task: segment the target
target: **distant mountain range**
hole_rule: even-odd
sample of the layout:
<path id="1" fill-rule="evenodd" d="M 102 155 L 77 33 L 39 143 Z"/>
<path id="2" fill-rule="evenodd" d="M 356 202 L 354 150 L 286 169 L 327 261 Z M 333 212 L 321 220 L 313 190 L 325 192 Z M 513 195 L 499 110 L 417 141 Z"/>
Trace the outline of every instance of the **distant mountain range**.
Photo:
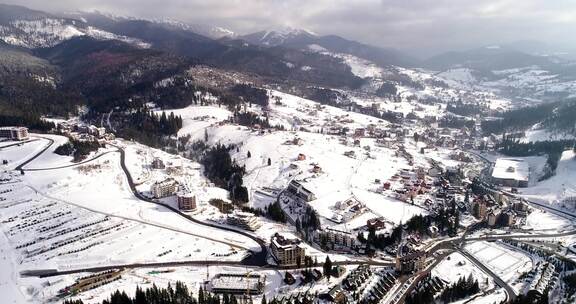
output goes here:
<path id="1" fill-rule="evenodd" d="M 545 46 L 528 42 L 486 47 L 464 51 L 441 54 L 425 60 L 413 58 L 398 50 L 373 46 L 333 35 L 319 35 L 307 30 L 286 28 L 239 35 L 224 28 L 192 24 L 171 20 L 150 20 L 112 15 L 99 12 L 82 12 L 55 14 L 34 10 L 19 6 L 0 4 L 0 102 L 3 96 L 14 99 L 24 92 L 3 93 L 2 88 L 26 89 L 33 84 L 38 92 L 30 100 L 42 95 L 49 96 L 43 91 L 66 90 L 96 104 L 109 106 L 120 100 L 157 100 L 160 94 L 154 87 L 154 83 L 175 77 L 185 79 L 177 84 L 182 86 L 169 94 L 188 94 L 191 89 L 187 86 L 194 81 L 188 72 L 198 66 L 206 67 L 256 82 L 261 86 L 281 87 L 295 94 L 316 89 L 353 90 L 370 86 L 380 87 L 383 82 L 406 81 L 397 71 L 405 68 L 438 75 L 451 86 L 457 88 L 499 90 L 509 97 L 552 99 L 574 96 L 576 89 L 576 65 L 561 56 L 544 55 Z M 353 72 L 352 66 L 362 60 L 373 68 L 366 73 Z M 417 80 L 412 87 L 426 87 L 425 80 Z M 380 74 L 381 69 L 387 73 L 386 77 Z M 204 83 L 210 83 L 212 79 L 205 79 Z"/>
<path id="2" fill-rule="evenodd" d="M 262 31 L 238 37 L 239 38 L 253 44 L 271 47 L 279 46 L 312 51 L 326 51 L 334 53 L 339 53 L 350 54 L 363 59 L 369 60 L 381 66 L 393 65 L 409 67 L 414 67 L 418 65 L 418 60 L 402 53 L 398 50 L 382 48 L 365 44 L 350 40 L 334 35 L 321 36 L 309 31 L 297 29 L 289 29 Z"/>
<path id="3" fill-rule="evenodd" d="M 535 55 L 520 51 L 514 48 L 495 45 L 458 52 L 449 52 L 438 55 L 428 59 L 423 62 L 422 66 L 435 70 L 444 70 L 454 68 L 468 68 L 480 70 L 501 70 L 533 66 L 548 67 L 555 66 L 564 61 L 566 61 L 555 56 Z"/>
<path id="4" fill-rule="evenodd" d="M 238 35 L 230 30 L 219 27 L 193 24 L 168 19 L 150 20 L 120 16 L 97 12 L 79 12 L 56 15 L 19 6 L 0 4 L 0 40 L 12 45 L 30 48 L 51 47 L 75 37 L 86 36 L 101 40 L 119 40 L 141 48 L 151 47 L 167 50 L 179 55 L 196 57 L 202 60 L 212 56 L 220 61 L 227 59 L 219 55 L 230 52 L 230 47 L 248 47 L 242 41 L 247 42 L 249 50 L 269 53 L 267 49 L 279 47 L 298 51 L 340 54 L 349 54 L 372 62 L 380 66 L 420 67 L 439 71 L 456 68 L 468 68 L 482 70 L 510 69 L 530 66 L 555 67 L 566 60 L 552 53 L 549 47 L 544 44 L 532 41 L 523 41 L 497 46 L 485 47 L 463 51 L 440 54 L 425 60 L 416 59 L 399 50 L 368 45 L 334 35 L 320 35 L 306 30 L 289 28 L 261 31 L 245 35 Z M 237 57 L 239 52 L 232 52 Z"/>

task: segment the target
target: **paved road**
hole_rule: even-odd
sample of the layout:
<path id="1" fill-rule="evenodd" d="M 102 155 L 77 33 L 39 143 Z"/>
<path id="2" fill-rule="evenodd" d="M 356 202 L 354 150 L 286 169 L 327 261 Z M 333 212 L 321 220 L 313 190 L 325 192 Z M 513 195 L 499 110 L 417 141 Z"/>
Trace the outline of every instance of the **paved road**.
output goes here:
<path id="1" fill-rule="evenodd" d="M 541 210 L 542 208 L 558 213 L 563 216 L 567 216 L 570 219 L 576 219 L 576 214 L 564 211 L 565 210 L 555 208 L 547 204 L 544 204 L 528 200 L 517 194 L 512 193 L 499 189 L 493 188 L 490 184 L 483 181 L 483 186 L 494 191 L 499 192 L 506 196 L 514 198 L 521 198 L 531 205 L 539 207 Z M 493 162 L 488 159 L 480 154 L 477 153 L 470 150 L 468 152 L 476 156 L 486 163 L 487 165 L 484 170 L 486 171 L 490 169 L 493 164 Z"/>
<path id="2" fill-rule="evenodd" d="M 506 291 L 510 300 L 514 301 L 517 296 L 515 290 L 510 287 L 509 285 L 490 269 L 477 259 L 471 254 L 464 249 L 458 248 L 458 251 L 464 256 L 472 262 L 478 267 L 484 271 L 484 272 L 492 277 L 495 283 Z"/>
<path id="3" fill-rule="evenodd" d="M 241 261 L 229 261 L 207 260 L 188 260 L 184 261 L 155 262 L 143 263 L 120 264 L 90 267 L 66 270 L 48 269 L 26 270 L 20 272 L 21 276 L 38 277 L 48 277 L 80 273 L 89 272 L 100 272 L 114 269 L 127 268 L 125 269 L 148 268 L 158 268 L 184 266 L 238 266 L 244 268 L 248 268 L 262 270 L 290 270 L 305 269 L 310 267 L 281 267 L 274 265 L 266 265 L 262 266 L 250 265 L 246 265 Z M 341 261 L 333 262 L 333 265 L 359 265 L 366 264 L 374 266 L 384 266 L 391 267 L 395 264 L 392 262 L 382 262 L 357 260 L 359 261 Z"/>
<path id="4" fill-rule="evenodd" d="M 43 171 L 60 169 L 78 166 L 86 163 L 91 162 L 107 154 L 111 153 L 120 152 L 118 151 L 109 151 L 102 153 L 92 158 L 79 162 L 67 165 L 45 168 L 37 168 L 23 169 L 23 171 Z"/>
<path id="5" fill-rule="evenodd" d="M 37 139 L 32 139 L 30 140 L 18 142 L 11 144 L 6 145 L 4 146 L 0 146 L 0 150 L 2 150 L 2 149 L 14 146 L 22 145 L 28 143 L 33 142 L 39 140 Z"/>
<path id="6" fill-rule="evenodd" d="M 110 152 L 120 152 L 121 167 L 127 178 L 131 190 L 138 199 L 151 203 L 162 206 L 197 224 L 242 235 L 242 236 L 250 238 L 259 244 L 261 248 L 260 252 L 253 252 L 242 261 L 242 265 L 249 266 L 263 266 L 267 265 L 267 245 L 263 240 L 246 232 L 231 228 L 205 222 L 197 220 L 179 211 L 179 210 L 152 200 L 142 195 L 137 191 L 131 175 L 125 164 L 125 151 L 120 147 L 112 145 L 118 149 L 118 151 L 110 151 L 99 155 L 82 163 L 92 161 Z M 32 157 L 17 166 L 14 170 L 24 170 L 23 167 L 29 164 L 41 155 L 55 143 L 53 139 L 42 137 L 40 137 L 49 141 L 49 143 L 44 148 Z M 75 166 L 81 163 L 77 163 L 64 166 L 52 168 L 43 168 L 31 169 L 31 171 L 50 170 Z"/>
<path id="7" fill-rule="evenodd" d="M 238 234 L 251 239 L 258 243 L 261 249 L 260 252 L 253 252 L 246 258 L 242 262 L 243 265 L 250 266 L 263 266 L 267 265 L 267 245 L 263 240 L 247 232 L 232 228 L 206 222 L 195 219 L 188 215 L 183 213 L 179 210 L 170 206 L 157 202 L 144 196 L 138 191 L 131 175 L 126 165 L 126 154 L 123 148 L 115 145 L 110 144 L 118 149 L 120 153 L 120 165 L 126 176 L 131 190 L 138 199 L 164 207 L 194 223 L 205 226 Z"/>
<path id="8" fill-rule="evenodd" d="M 419 281 L 426 277 L 426 275 L 430 273 L 433 269 L 449 255 L 453 253 L 454 251 L 455 250 L 451 249 L 450 250 L 435 258 L 435 261 L 428 267 L 423 271 L 417 274 L 416 275 L 414 280 L 407 288 L 405 292 L 401 296 L 397 302 L 398 303 L 403 303 L 410 293 L 415 288 Z"/>
<path id="9" fill-rule="evenodd" d="M 211 266 L 215 265 L 245 266 L 239 261 L 193 260 L 187 261 L 161 262 L 140 263 L 110 265 L 66 270 L 61 271 L 54 269 L 28 270 L 19 272 L 22 276 L 37 277 L 48 277 L 80 273 L 89 272 L 100 272 L 115 269 L 128 268 L 126 269 L 147 268 L 157 268 L 181 266 Z"/>
<path id="10" fill-rule="evenodd" d="M 95 272 L 118 268 L 165 267 L 195 265 L 240 265 L 253 267 L 257 267 L 261 269 L 278 269 L 278 266 L 269 266 L 266 261 L 267 251 L 266 243 L 262 240 L 255 236 L 246 232 L 197 220 L 189 216 L 170 206 L 165 205 L 145 197 L 137 191 L 131 175 L 125 164 L 126 158 L 125 151 L 120 147 L 114 145 L 120 153 L 121 162 L 121 166 L 128 180 L 128 183 L 134 195 L 139 199 L 144 201 L 162 206 L 197 224 L 206 226 L 239 234 L 249 238 L 257 242 L 261 248 L 260 252 L 250 254 L 250 256 L 240 262 L 236 261 L 182 261 L 158 263 L 139 263 L 120 265 L 112 265 L 96 267 L 63 271 L 51 270 L 40 270 L 24 271 L 21 275 L 44 276 L 49 276 L 60 275 L 83 272 Z M 575 235 L 576 231 L 566 231 L 568 232 L 546 234 L 496 235 L 491 235 L 466 238 L 466 234 L 460 237 L 446 240 L 439 242 L 429 249 L 428 253 L 431 254 L 441 249 L 455 248 L 471 261 L 488 274 L 492 276 L 497 285 L 505 289 L 511 299 L 516 297 L 515 292 L 510 286 L 468 252 L 460 248 L 463 243 L 469 241 L 483 241 L 524 238 L 536 238 L 559 237 L 571 235 Z M 394 266 L 393 262 L 357 261 L 345 261 L 343 262 L 335 262 L 336 265 L 348 265 L 369 264 L 377 266 Z M 51 142 L 44 149 L 34 156 L 15 168 L 19 171 L 26 165 L 38 157 L 43 153 L 53 144 L 53 140 L 45 138 Z M 564 214 L 576 219 L 576 215 L 543 205 L 536 203 L 535 204 Z M 437 265 L 441 259 L 437 259 L 430 269 Z M 92 159 L 84 162 L 90 161 L 102 156 L 103 154 Z M 56 169 L 54 168 L 46 168 L 45 170 Z M 30 169 L 33 170 L 44 170 L 42 169 Z"/>
<path id="11" fill-rule="evenodd" d="M 438 242 L 427 250 L 428 255 L 431 255 L 438 250 L 456 248 L 461 254 L 467 258 L 490 276 L 491 276 L 497 285 L 503 288 L 507 293 L 509 299 L 514 300 L 516 297 L 516 293 L 508 284 L 481 262 L 463 248 L 464 242 L 475 241 L 491 241 L 507 239 L 518 239 L 541 238 L 550 238 L 576 235 L 576 230 L 571 231 L 552 233 L 518 234 L 489 235 L 474 237 L 466 237 L 467 230 L 462 236 L 448 239 Z M 437 263 L 436 263 L 429 269 L 431 270 Z M 422 277 L 418 276 L 416 282 Z M 403 295 L 403 299 L 407 295 Z"/>
<path id="12" fill-rule="evenodd" d="M 54 140 L 50 139 L 51 138 L 39 137 L 49 141 L 48 145 L 47 145 L 40 151 L 35 155 L 17 166 L 15 169 L 16 170 L 22 170 L 22 168 L 28 164 L 33 161 L 41 155 L 54 144 Z"/>

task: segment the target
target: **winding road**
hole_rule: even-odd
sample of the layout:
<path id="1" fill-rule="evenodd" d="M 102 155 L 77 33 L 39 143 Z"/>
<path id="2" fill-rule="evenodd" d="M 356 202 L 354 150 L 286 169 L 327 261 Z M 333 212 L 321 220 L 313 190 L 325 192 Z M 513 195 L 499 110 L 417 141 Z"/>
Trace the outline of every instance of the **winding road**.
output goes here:
<path id="1" fill-rule="evenodd" d="M 98 155 L 92 158 L 79 163 L 49 168 L 42 168 L 24 169 L 24 167 L 32 162 L 44 153 L 54 144 L 54 140 L 46 137 L 39 137 L 49 141 L 47 145 L 41 150 L 30 158 L 18 165 L 14 170 L 29 171 L 43 171 L 59 169 L 77 166 L 86 163 L 93 161 L 109 153 L 116 152 L 120 152 L 120 165 L 127 179 L 130 188 L 135 197 L 143 201 L 164 207 L 186 219 L 196 224 L 206 226 L 215 229 L 231 232 L 253 240 L 260 246 L 260 252 L 253 252 L 240 262 L 235 263 L 247 266 L 267 266 L 267 245 L 263 240 L 249 233 L 232 228 L 209 223 L 195 219 L 188 215 L 183 213 L 177 209 L 167 205 L 157 202 L 146 197 L 137 191 L 136 186 L 130 173 L 126 165 L 126 154 L 123 148 L 112 144 L 108 144 L 118 149 L 115 151 L 109 151 Z"/>
<path id="2" fill-rule="evenodd" d="M 196 224 L 216 229 L 234 233 L 253 240 L 258 243 L 261 248 L 260 252 L 252 252 L 241 261 L 218 261 L 196 260 L 163 262 L 137 263 L 117 265 L 110 265 L 88 268 L 59 271 L 51 269 L 22 271 L 21 275 L 41 277 L 63 275 L 82 272 L 96 272 L 119 268 L 141 268 L 185 266 L 230 265 L 262 269 L 278 269 L 277 265 L 268 265 L 266 260 L 268 251 L 265 241 L 250 233 L 236 229 L 198 220 L 170 206 L 158 202 L 144 196 L 138 191 L 131 175 L 126 165 L 126 152 L 121 146 L 109 144 L 118 149 L 114 151 L 109 151 L 82 162 L 86 163 L 95 160 L 107 153 L 120 152 L 120 164 L 132 193 L 139 200 L 161 206 Z M 486 241 L 512 239 L 549 238 L 576 235 L 576 230 L 553 233 L 497 234 L 468 237 L 466 232 L 461 236 L 440 241 L 436 243 L 427 250 L 429 257 L 439 250 L 449 249 L 452 253 L 453 249 L 459 252 L 487 274 L 492 277 L 495 283 L 506 291 L 509 300 L 515 299 L 516 294 L 513 288 L 490 269 L 462 247 L 463 243 L 474 241 Z M 51 139 L 43 138 L 50 141 L 40 152 L 17 166 L 15 170 L 34 171 L 51 170 L 75 166 L 81 163 L 49 168 L 22 169 L 44 153 L 55 142 Z M 366 260 L 336 262 L 333 264 L 346 265 L 370 264 L 377 266 L 393 266 L 393 262 L 381 262 Z M 538 203 L 528 202 L 534 205 L 559 213 L 574 220 L 576 215 L 544 205 Z M 431 268 L 440 262 L 447 254 L 444 253 L 436 258 L 435 262 Z M 509 193 L 501 192 L 506 195 L 515 196 Z M 424 277 L 417 274 L 416 278 Z M 415 279 L 414 284 L 419 280 Z"/>
<path id="3" fill-rule="evenodd" d="M 503 280 L 495 273 L 489 268 L 467 251 L 465 249 L 459 248 L 458 251 L 465 257 L 473 263 L 478 267 L 484 272 L 493 278 L 495 284 L 504 289 L 508 295 L 508 298 L 513 301 L 517 296 L 515 291 L 508 283 Z"/>
<path id="4" fill-rule="evenodd" d="M 242 264 L 248 266 L 263 266 L 267 265 L 267 261 L 266 261 L 268 249 L 266 243 L 258 237 L 246 232 L 232 228 L 209 223 L 195 219 L 177 209 L 150 199 L 144 196 L 138 191 L 131 175 L 126 165 L 126 154 L 123 148 L 112 144 L 110 144 L 118 149 L 120 153 L 120 165 L 126 176 L 130 188 L 136 198 L 143 201 L 164 207 L 194 223 L 212 228 L 226 231 L 238 234 L 253 240 L 258 243 L 261 249 L 260 252 L 252 252 L 249 256 L 242 260 Z"/>
<path id="5" fill-rule="evenodd" d="M 15 170 L 19 170 L 19 171 L 23 169 L 23 167 L 30 163 L 40 156 L 48 149 L 54 144 L 54 140 L 44 137 L 39 137 L 41 138 L 49 141 L 49 142 L 43 149 L 33 156 L 27 160 L 21 163 L 16 167 L 15 166 Z"/>

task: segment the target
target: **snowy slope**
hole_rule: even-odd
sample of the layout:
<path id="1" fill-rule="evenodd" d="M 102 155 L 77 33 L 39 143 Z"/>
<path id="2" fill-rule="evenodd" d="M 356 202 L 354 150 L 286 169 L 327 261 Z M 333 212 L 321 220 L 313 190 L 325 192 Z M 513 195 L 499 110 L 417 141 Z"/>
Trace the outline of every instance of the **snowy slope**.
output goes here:
<path id="1" fill-rule="evenodd" d="M 68 139 L 60 136 L 50 136 L 56 143 L 24 168 L 31 169 L 48 169 L 39 171 L 28 171 L 24 176 L 17 172 L 2 173 L 3 181 L 0 185 L 0 247 L 3 258 L 0 262 L 3 270 L 0 279 L 0 290 L 7 303 L 21 303 L 28 301 L 35 303 L 43 303 L 71 281 L 55 281 L 51 292 L 42 293 L 44 280 L 20 278 L 16 273 L 26 270 L 49 269 L 75 269 L 106 264 L 111 265 L 138 262 L 171 261 L 199 259 L 206 260 L 214 259 L 236 261 L 243 258 L 247 249 L 259 251 L 259 245 L 247 238 L 197 225 L 162 207 L 137 200 L 132 194 L 119 164 L 119 154 L 113 147 L 102 149 L 89 157 L 86 164 L 72 165 L 69 158 L 53 154 L 53 150 Z M 178 178 L 197 194 L 199 207 L 204 208 L 210 198 L 227 195 L 224 190 L 210 187 L 193 162 L 153 149 L 120 140 L 117 144 L 125 146 L 129 170 L 142 182 L 147 173 L 148 162 L 139 160 L 137 156 L 149 152 L 170 164 L 177 162 L 183 174 Z M 48 142 L 42 138 L 19 146 L 6 147 L 1 150 L 2 156 L 9 159 L 9 169 L 45 148 Z M 167 177 L 164 170 L 153 173 L 150 179 Z"/>
<path id="2" fill-rule="evenodd" d="M 80 36 L 87 36 L 103 40 L 118 40 L 145 48 L 149 47 L 150 45 L 138 39 L 117 35 L 89 26 L 84 22 L 80 20 L 47 17 L 42 19 L 32 20 L 16 20 L 4 25 L 0 25 L 0 40 L 12 45 L 28 48 L 41 48 L 54 46 L 64 41 Z"/>
<path id="3" fill-rule="evenodd" d="M 526 188 L 521 190 L 522 195 L 528 199 L 544 203 L 562 206 L 574 210 L 573 204 L 565 203 L 563 201 L 566 197 L 576 196 L 576 161 L 575 152 L 568 150 L 563 153 L 558 165 L 555 175 L 544 181 L 538 183 L 532 187 Z"/>

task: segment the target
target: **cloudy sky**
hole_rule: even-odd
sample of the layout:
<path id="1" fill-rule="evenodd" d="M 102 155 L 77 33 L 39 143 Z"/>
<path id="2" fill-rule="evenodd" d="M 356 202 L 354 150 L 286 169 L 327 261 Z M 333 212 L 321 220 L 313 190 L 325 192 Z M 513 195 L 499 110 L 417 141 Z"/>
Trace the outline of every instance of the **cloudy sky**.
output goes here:
<path id="1" fill-rule="evenodd" d="M 33 8 L 51 11 L 98 10 L 117 14 L 148 18 L 171 18 L 187 22 L 223 26 L 241 34 L 275 27 L 288 26 L 307 29 L 322 34 L 334 34 L 371 44 L 402 49 L 424 50 L 428 53 L 452 49 L 462 49 L 491 44 L 511 42 L 521 40 L 536 40 L 566 48 L 576 48 L 574 33 L 576 29 L 576 0 L 570 0 L 52 0 L 0 0 L 2 2 L 24 5 Z"/>

